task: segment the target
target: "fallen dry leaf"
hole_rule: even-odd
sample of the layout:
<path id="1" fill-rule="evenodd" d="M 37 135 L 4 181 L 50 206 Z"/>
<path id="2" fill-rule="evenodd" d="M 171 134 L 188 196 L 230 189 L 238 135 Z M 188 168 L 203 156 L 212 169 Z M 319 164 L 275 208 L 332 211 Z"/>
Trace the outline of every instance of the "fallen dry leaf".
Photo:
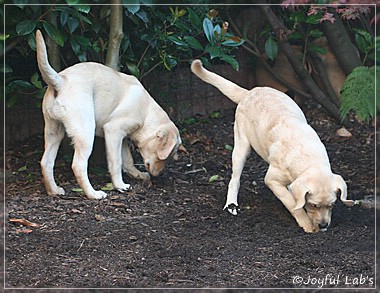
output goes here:
<path id="1" fill-rule="evenodd" d="M 119 202 L 111 202 L 110 205 L 112 206 L 121 207 L 125 207 L 127 206 L 123 203 Z"/>
<path id="2" fill-rule="evenodd" d="M 34 231 L 31 229 L 16 229 L 16 232 L 17 234 L 22 233 L 30 233 Z"/>
<path id="3" fill-rule="evenodd" d="M 342 127 L 343 128 L 338 129 L 336 133 L 337 133 L 337 135 L 341 137 L 345 137 L 349 138 L 353 136 L 352 135 L 346 128 Z"/>
<path id="4" fill-rule="evenodd" d="M 18 223 L 25 226 L 38 228 L 39 227 L 43 226 L 43 225 L 31 222 L 25 219 L 12 218 L 8 220 L 11 222 Z"/>

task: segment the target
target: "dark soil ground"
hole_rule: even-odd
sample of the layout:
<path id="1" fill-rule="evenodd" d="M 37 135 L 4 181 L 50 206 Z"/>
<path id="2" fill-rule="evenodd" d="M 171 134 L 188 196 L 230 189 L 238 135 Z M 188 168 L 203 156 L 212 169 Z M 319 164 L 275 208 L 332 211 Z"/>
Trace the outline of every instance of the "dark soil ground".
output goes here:
<path id="1" fill-rule="evenodd" d="M 169 161 L 164 175 L 154 179 L 150 189 L 137 180 L 126 179 L 134 189 L 125 195 L 111 190 L 106 200 L 86 200 L 76 189 L 77 185 L 70 167 L 71 161 L 61 153 L 56 168 L 57 181 L 65 188 L 67 196 L 47 196 L 41 179 L 39 163 L 43 148 L 42 136 L 33 138 L 6 153 L 5 282 L 7 288 L 237 288 L 375 288 L 375 209 L 356 206 L 349 208 L 338 201 L 334 209 L 331 226 L 326 233 L 305 234 L 286 209 L 264 184 L 263 179 L 268 165 L 253 152 L 246 165 L 241 181 L 240 195 L 241 213 L 235 217 L 222 210 L 231 172 L 231 151 L 229 146 L 233 146 L 233 110 L 223 112 L 219 118 L 199 117 L 195 120 L 178 123 L 188 154 L 182 153 L 178 161 Z M 369 126 L 356 126 L 350 139 L 337 136 L 335 131 L 341 127 L 322 115 L 309 110 L 306 115 L 313 118 L 312 126 L 316 129 L 327 148 L 334 172 L 342 175 L 349 186 L 349 198 L 360 199 L 374 194 L 375 177 L 374 146 L 374 129 Z M 108 174 L 92 164 L 89 177 L 96 189 L 105 186 L 111 181 Z M 15 218 L 28 220 L 42 226 L 32 227 L 10 221 Z"/>

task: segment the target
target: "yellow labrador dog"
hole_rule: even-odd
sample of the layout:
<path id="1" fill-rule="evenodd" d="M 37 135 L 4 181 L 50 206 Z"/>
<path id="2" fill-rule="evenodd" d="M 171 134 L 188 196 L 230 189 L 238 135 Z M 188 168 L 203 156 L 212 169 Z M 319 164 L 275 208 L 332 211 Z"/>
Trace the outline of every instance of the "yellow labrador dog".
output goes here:
<path id="1" fill-rule="evenodd" d="M 95 135 L 105 137 L 108 167 L 114 188 L 122 192 L 129 189 L 130 185 L 123 182 L 122 169 L 135 178 L 146 180 L 150 178 L 149 174 L 141 172 L 135 168 L 132 156 L 128 146 L 128 139 L 135 141 L 143 158 L 145 167 L 151 175 L 156 176 L 164 169 L 166 159 L 171 155 L 175 154 L 181 142 L 179 131 L 162 108 L 158 105 L 135 77 L 120 73 L 102 64 L 87 62 L 74 65 L 58 73 L 50 66 L 47 56 L 46 46 L 41 32 L 37 31 L 36 36 L 38 65 L 44 81 L 49 85 L 43 100 L 42 106 L 45 123 L 45 150 L 41 161 L 42 173 L 48 195 L 65 194 L 63 188 L 57 186 L 53 173 L 54 164 L 59 146 L 64 136 L 65 130 L 72 141 L 75 149 L 72 165 L 72 169 L 79 184 L 87 197 L 91 199 L 101 199 L 106 197 L 106 193 L 100 190 L 94 190 L 88 178 L 87 170 L 88 164 L 88 159 L 91 154 Z"/>
<path id="2" fill-rule="evenodd" d="M 210 72 L 203 68 L 200 60 L 194 60 L 191 67 L 193 73 L 204 81 L 213 85 L 234 102 L 238 104 L 235 117 L 234 134 L 235 145 L 232 155 L 232 175 L 229 185 L 226 203 L 224 208 L 234 215 L 238 214 L 238 192 L 240 184 L 240 177 L 247 158 L 252 148 L 270 165 L 265 177 L 265 183 L 281 201 L 294 217 L 299 225 L 307 232 L 326 231 L 331 221 L 331 212 L 337 197 L 337 192 L 341 193 L 341 200 L 346 203 L 352 203 L 347 199 L 347 186 L 341 176 L 332 173 L 326 150 L 316 133 L 307 122 L 302 111 L 292 99 L 280 91 L 267 87 L 257 87 L 249 91 L 214 73 Z"/>

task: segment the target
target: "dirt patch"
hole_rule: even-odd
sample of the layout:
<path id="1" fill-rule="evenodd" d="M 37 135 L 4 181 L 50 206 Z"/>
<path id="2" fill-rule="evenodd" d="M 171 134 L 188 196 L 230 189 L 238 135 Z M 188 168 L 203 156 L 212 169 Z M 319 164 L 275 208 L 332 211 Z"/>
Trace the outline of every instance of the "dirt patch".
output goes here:
<path id="1" fill-rule="evenodd" d="M 189 155 L 181 154 L 179 161 L 170 161 L 164 174 L 153 181 L 153 185 L 150 189 L 137 180 L 126 180 L 133 185 L 133 190 L 125 195 L 110 190 L 108 199 L 98 201 L 86 199 L 72 189 L 78 187 L 70 167 L 70 161 L 61 154 L 57 163 L 56 178 L 67 192 L 67 196 L 47 196 L 41 180 L 39 164 L 43 147 L 42 137 L 36 137 L 7 153 L 5 260 L 5 287 L 54 288 L 197 288 L 205 287 L 220 288 L 328 287 L 373 288 L 375 280 L 375 210 L 357 206 L 349 208 L 338 202 L 333 212 L 332 225 L 326 233 L 305 234 L 288 212 L 265 185 L 263 180 L 267 165 L 253 152 L 242 174 L 240 193 L 241 214 L 235 218 L 222 210 L 231 172 L 231 152 L 229 146 L 233 146 L 233 111 L 224 111 L 218 119 L 198 117 L 194 124 L 179 123 Z M 326 145 L 334 172 L 341 174 L 347 181 L 350 198 L 357 199 L 374 194 L 374 129 L 358 125 L 352 132 L 354 138 L 346 139 L 334 135 L 339 126 L 328 119 L 313 113 L 313 125 Z M 110 177 L 95 165 L 90 170 L 90 180 L 97 189 L 110 182 Z M 25 219 L 43 226 L 31 227 L 8 221 L 13 218 Z"/>

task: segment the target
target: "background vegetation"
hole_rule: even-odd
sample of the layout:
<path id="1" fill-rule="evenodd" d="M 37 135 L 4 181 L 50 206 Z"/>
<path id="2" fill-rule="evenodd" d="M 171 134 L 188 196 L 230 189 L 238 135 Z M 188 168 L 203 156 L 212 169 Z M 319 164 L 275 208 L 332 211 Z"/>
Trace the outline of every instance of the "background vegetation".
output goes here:
<path id="1" fill-rule="evenodd" d="M 375 44 L 379 39 L 374 36 L 375 16 L 374 6 L 310 6 L 299 6 L 287 5 L 298 1 L 284 1 L 282 6 L 259 6 L 267 22 L 258 34 L 253 35 L 249 33 L 256 30 L 248 20 L 241 28 L 236 24 L 236 17 L 245 7 L 207 4 L 197 5 L 153 5 L 155 1 L 110 1 L 117 6 L 109 6 L 106 0 L 91 1 L 92 5 L 80 0 L 51 1 L 56 4 L 42 5 L 41 1 L 13 0 L 0 11 L 5 20 L 2 49 L 5 59 L 2 69 L 5 75 L 5 101 L 7 107 L 12 107 L 25 96 L 33 97 L 38 108 L 44 91 L 44 86 L 36 69 L 35 58 L 35 32 L 38 28 L 48 37 L 49 59 L 55 69 L 60 70 L 78 62 L 91 61 L 101 62 L 128 74 L 133 74 L 141 80 L 155 70 L 172 70 L 177 67 L 186 66 L 195 58 L 201 58 L 206 65 L 215 62 L 226 62 L 236 70 L 240 69 L 236 57 L 237 50 L 246 49 L 253 58 L 263 62 L 269 70 L 269 63 L 277 57 L 279 50 L 288 51 L 287 57 L 302 81 L 308 89 L 307 98 L 313 98 L 328 110 L 336 119 L 343 119 L 353 110 L 359 121 L 368 121 L 376 115 L 375 100 Z M 331 48 L 342 50 L 335 53 L 348 76 L 340 100 L 318 87 L 303 68 L 303 62 L 295 59 L 288 46 L 294 44 L 302 45 L 304 57 L 317 53 L 324 54 L 324 49 L 315 45 L 312 41 L 323 36 L 327 37 Z M 345 37 L 339 38 L 335 37 L 337 32 Z M 268 59 L 262 58 L 265 52 Z"/>

